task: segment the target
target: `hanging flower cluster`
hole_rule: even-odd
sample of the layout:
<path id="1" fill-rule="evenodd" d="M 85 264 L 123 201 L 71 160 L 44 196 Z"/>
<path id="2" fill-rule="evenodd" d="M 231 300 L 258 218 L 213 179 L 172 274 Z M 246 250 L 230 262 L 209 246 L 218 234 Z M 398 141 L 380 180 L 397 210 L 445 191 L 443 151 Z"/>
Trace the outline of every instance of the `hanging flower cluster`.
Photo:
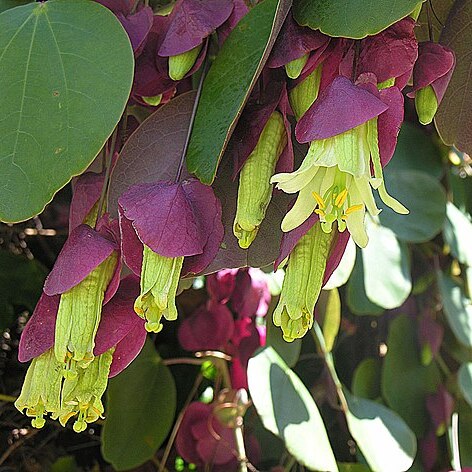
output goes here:
<path id="1" fill-rule="evenodd" d="M 273 315 L 274 324 L 280 327 L 287 342 L 303 337 L 312 326 L 314 310 L 321 289 L 339 264 L 350 236 L 360 248 L 368 245 L 365 218 L 379 215 L 375 194 L 396 213 L 407 214 L 409 210 L 387 192 L 383 170 L 393 156 L 403 118 L 404 90 L 412 80 L 407 95 L 414 98 L 421 123 L 430 123 L 444 95 L 456 62 L 450 49 L 431 42 L 417 44 L 412 18 L 405 18 L 376 35 L 359 41 L 330 37 L 297 24 L 290 12 L 229 142 L 226 155 L 234 164 L 233 178 L 239 181 L 232 230 L 240 248 L 246 251 L 256 239 L 275 191 L 295 196 L 281 224 L 283 235 L 275 267 L 287 266 L 281 294 Z M 148 332 L 158 333 L 179 316 L 175 300 L 180 279 L 202 273 L 217 256 L 224 237 L 221 205 L 212 188 L 191 177 L 132 185 L 119 198 L 115 219 L 105 212 L 106 175 L 85 173 L 76 182 L 71 207 L 69 236 L 47 280 L 41 297 L 21 339 L 19 357 L 23 363 L 32 360 L 16 407 L 30 416 L 34 427 L 42 427 L 48 415 L 64 424 L 74 418 L 74 430 L 80 432 L 104 414 L 102 399 L 109 378 L 119 373 L 139 354 Z M 137 60 L 131 102 L 149 108 L 167 102 L 177 93 L 191 88 L 191 78 L 209 54 L 210 37 L 215 34 L 220 46 L 248 8 L 243 0 L 180 0 L 156 12 L 130 0 L 97 0 L 116 14 L 129 36 Z M 194 352 L 220 352 L 231 360 L 229 389 L 247 388 L 247 364 L 254 351 L 266 343 L 263 322 L 271 300 L 264 274 L 257 269 L 227 269 L 207 277 L 208 301 L 180 323 L 178 339 L 184 349 Z M 215 406 L 194 402 L 188 407 L 176 444 L 182 456 L 192 462 L 204 464 L 209 453 L 222 468 L 235 459 L 225 426 L 213 421 Z M 425 363 L 437 353 L 437 342 L 423 336 Z M 133 273 L 121 279 L 122 260 Z M 294 148 L 307 150 L 303 160 L 294 157 Z M 226 438 L 230 447 L 222 448 L 220 438 Z M 109 154 L 120 151 L 121 142 Z"/>

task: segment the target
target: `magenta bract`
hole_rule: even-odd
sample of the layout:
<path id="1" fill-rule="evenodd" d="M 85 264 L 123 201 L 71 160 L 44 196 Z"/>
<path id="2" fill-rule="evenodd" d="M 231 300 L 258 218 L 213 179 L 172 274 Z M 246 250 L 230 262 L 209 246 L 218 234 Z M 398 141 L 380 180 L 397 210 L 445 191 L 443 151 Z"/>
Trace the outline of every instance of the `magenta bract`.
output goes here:
<path id="1" fill-rule="evenodd" d="M 104 173 L 87 172 L 73 180 L 73 195 L 70 206 L 69 217 L 69 234 L 75 228 L 84 222 L 84 220 L 100 197 L 104 180 Z"/>
<path id="2" fill-rule="evenodd" d="M 206 277 L 206 288 L 210 297 L 220 303 L 227 303 L 231 296 L 234 290 L 236 277 L 239 269 L 224 269 Z"/>
<path id="3" fill-rule="evenodd" d="M 297 123 L 296 128 L 296 136 L 299 143 L 304 143 L 327 138 L 340 134 L 362 124 L 386 111 L 389 107 L 373 94 L 361 87 L 355 85 L 346 77 L 338 76 L 313 104 Z"/>
<path id="4" fill-rule="evenodd" d="M 60 300 L 60 295 L 50 296 L 43 293 L 40 298 L 35 308 L 31 317 L 28 321 L 21 335 L 18 351 L 18 358 L 20 362 L 27 362 L 40 355 L 52 347 L 54 343 L 56 318 Z"/>
<path id="5" fill-rule="evenodd" d="M 63 293 L 70 289 L 79 283 L 94 269 L 117 249 L 116 243 L 104 237 L 98 232 L 86 225 L 79 225 L 70 234 L 60 253 L 52 270 L 45 281 L 44 292 L 50 296 Z"/>
<path id="6" fill-rule="evenodd" d="M 294 60 L 299 58 L 312 51 L 317 50 L 324 50 L 331 39 L 322 33 L 307 27 L 300 26 L 293 18 L 290 11 L 286 18 L 282 28 L 269 57 L 268 62 L 268 66 L 272 68 L 280 67 Z"/>
<path id="7" fill-rule="evenodd" d="M 413 72 L 413 89 L 408 94 L 409 97 L 414 97 L 416 91 L 431 85 L 435 92 L 438 102 L 441 102 L 453 73 L 455 65 L 455 56 L 452 50 L 440 44 L 431 42 L 423 42 L 419 44 L 419 54 Z"/>
<path id="8" fill-rule="evenodd" d="M 205 38 L 213 32 L 228 19 L 233 9 L 233 4 L 232 0 L 206 0 L 203 2 L 199 0 L 179 0 L 174 7 L 169 19 L 170 24 L 165 37 L 159 49 L 159 55 L 165 57 L 172 56 L 186 52 L 201 44 Z"/>
<path id="9" fill-rule="evenodd" d="M 226 306 L 215 301 L 210 300 L 206 305 L 200 307 L 190 316 L 184 319 L 179 328 L 178 335 L 179 342 L 183 348 L 189 351 L 222 350 L 226 345 L 233 335 L 234 327 L 234 323 L 232 314 Z"/>
<path id="10" fill-rule="evenodd" d="M 251 268 L 247 269 L 240 269 L 236 277 L 235 288 L 232 294 L 230 302 L 232 308 L 239 317 L 264 316 L 266 315 L 271 298 L 270 292 L 263 272 L 260 269 Z"/>
<path id="11" fill-rule="evenodd" d="M 186 256 L 183 270 L 183 274 L 200 272 L 213 260 L 223 237 L 224 231 L 221 221 L 221 204 L 215 196 L 212 188 L 204 185 L 194 178 L 179 183 L 161 182 L 146 184 L 138 184 L 130 187 L 119 199 L 123 254 L 127 263 L 140 251 L 139 244 L 144 244 L 157 253 L 166 257 L 175 257 Z M 138 268 L 136 262 L 131 262 L 133 270 Z"/>

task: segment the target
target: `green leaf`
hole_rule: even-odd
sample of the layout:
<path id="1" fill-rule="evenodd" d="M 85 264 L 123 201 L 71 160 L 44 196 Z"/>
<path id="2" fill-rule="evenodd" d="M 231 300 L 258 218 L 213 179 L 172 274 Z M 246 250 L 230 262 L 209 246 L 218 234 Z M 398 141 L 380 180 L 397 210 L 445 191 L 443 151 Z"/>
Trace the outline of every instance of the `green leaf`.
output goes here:
<path id="1" fill-rule="evenodd" d="M 456 405 L 459 419 L 459 446 L 461 463 L 462 467 L 472 467 L 472 441 L 470 440 L 472 436 L 472 408 L 466 402 L 460 401 Z"/>
<path id="2" fill-rule="evenodd" d="M 338 463 L 339 472 L 370 472 L 370 468 L 365 465 L 358 463 Z"/>
<path id="3" fill-rule="evenodd" d="M 357 254 L 353 271 L 349 279 L 347 287 L 347 303 L 353 314 L 360 315 L 381 315 L 384 311 L 384 309 L 370 301 L 366 294 L 363 263 L 363 258 L 360 249 L 357 249 Z"/>
<path id="4" fill-rule="evenodd" d="M 379 359 L 371 358 L 364 358 L 356 368 L 353 375 L 352 385 L 351 389 L 354 395 L 364 398 L 375 400 L 381 396 L 381 390 L 380 386 L 381 380 L 381 363 Z"/>
<path id="5" fill-rule="evenodd" d="M 438 271 L 438 284 L 442 300 L 444 312 L 449 325 L 456 337 L 458 341 L 468 347 L 472 347 L 472 301 L 465 296 L 461 287 L 451 278 Z"/>
<path id="6" fill-rule="evenodd" d="M 411 212 L 407 215 L 399 215 L 379 201 L 379 206 L 382 210 L 379 218 L 382 225 L 392 230 L 400 240 L 417 243 L 429 241 L 440 232 L 444 224 L 446 213 L 446 197 L 444 189 L 434 178 L 423 172 L 410 170 L 388 172 L 388 168 L 385 173 L 387 189 L 391 195 L 399 199 Z"/>
<path id="7" fill-rule="evenodd" d="M 470 243 L 470 237 L 472 234 L 472 221 L 452 203 L 448 202 L 447 205 L 447 216 L 444 228 L 444 237 L 449 246 L 454 257 L 458 259 L 463 264 L 472 267 L 472 246 Z"/>
<path id="8" fill-rule="evenodd" d="M 71 177 L 82 173 L 92 161 L 114 129 L 124 109 L 132 85 L 134 61 L 132 49 L 127 34 L 111 11 L 97 3 L 85 0 L 49 0 L 48 2 L 34 3 L 5 11 L 0 16 L 0 88 L 2 95 L 0 112 L 0 220 L 11 222 L 21 221 L 41 212 L 57 191 L 70 181 Z"/>
<path id="9" fill-rule="evenodd" d="M 215 177 L 218 165 L 244 106 L 266 61 L 291 4 L 291 0 L 264 0 L 249 11 L 228 37 L 205 78 L 187 154 L 187 164 L 189 172 L 193 173 L 204 183 L 211 184 Z"/>
<path id="10" fill-rule="evenodd" d="M 362 453 L 373 472 L 396 472 L 407 471 L 413 463 L 417 451 L 416 437 L 407 425 L 396 413 L 384 406 L 372 401 L 356 397 L 345 391 L 349 409 L 346 415 L 349 431 L 357 443 Z"/>
<path id="11" fill-rule="evenodd" d="M 41 294 L 44 281 L 47 274 L 47 269 L 40 263 L 36 260 L 30 260 L 23 256 L 19 255 L 15 255 L 7 251 L 0 250 L 0 329 L 3 329 L 11 325 L 15 318 L 18 308 L 23 309 L 33 310 Z"/>
<path id="12" fill-rule="evenodd" d="M 50 472 L 77 472 L 78 469 L 75 460 L 74 456 L 70 455 L 68 456 L 64 456 L 59 458 L 52 464 L 50 468 Z"/>
<path id="13" fill-rule="evenodd" d="M 33 0 L 0 0 L 0 12 L 2 12 L 9 9 L 29 3 Z"/>
<path id="14" fill-rule="evenodd" d="M 266 326 L 267 330 L 266 335 L 266 345 L 272 347 L 289 367 L 294 367 L 298 361 L 301 350 L 301 339 L 296 339 L 290 343 L 284 340 L 282 330 L 273 324 L 272 314 L 273 310 L 270 310 L 266 318 Z"/>
<path id="15" fill-rule="evenodd" d="M 440 178 L 444 172 L 441 149 L 434 142 L 430 134 L 428 134 L 421 128 L 405 121 L 401 128 L 393 157 L 386 167 L 385 171 L 386 175 L 393 171 L 399 171 L 403 170 L 414 171 L 423 171 L 436 178 Z M 403 195 L 400 192 L 399 197 Z"/>
<path id="16" fill-rule="evenodd" d="M 368 245 L 361 250 L 363 259 L 364 279 L 366 294 L 371 302 L 386 309 L 392 309 L 400 306 L 407 300 L 412 288 L 408 248 L 397 240 L 394 233 L 389 229 L 366 219 L 369 241 Z"/>
<path id="17" fill-rule="evenodd" d="M 107 415 L 102 436 L 102 456 L 113 465 L 116 470 L 120 471 L 137 467 L 153 457 L 166 438 L 172 428 L 176 407 L 176 389 L 173 377 L 168 367 L 162 364 L 152 343 L 147 342 L 142 351 L 129 367 L 116 377 L 110 380 L 107 395 Z"/>
<path id="18" fill-rule="evenodd" d="M 382 394 L 388 405 L 400 415 L 419 438 L 424 434 L 429 423 L 429 415 L 426 409 L 425 402 L 427 394 L 435 392 L 440 380 L 438 369 L 434 363 L 426 367 L 421 364 L 418 349 L 418 343 L 416 335 L 416 326 L 413 320 L 404 314 L 393 320 L 390 325 L 387 343 L 388 350 L 384 360 L 382 371 Z"/>
<path id="19" fill-rule="evenodd" d="M 435 119 L 435 123 L 441 138 L 448 145 L 454 145 L 461 151 L 472 154 L 472 128 L 466 124 L 472 122 L 472 78 L 470 72 L 472 65 L 472 57 L 470 53 L 470 45 L 472 41 L 472 0 L 456 0 L 449 14 L 444 28 L 441 34 L 440 42 L 454 51 L 456 58 L 456 64 L 454 72 Z"/>
<path id="20" fill-rule="evenodd" d="M 294 16 L 299 24 L 311 27 L 331 36 L 359 39 L 379 32 L 411 13 L 422 0 L 397 0 L 393 2 L 389 0 L 332 0 L 328 1 L 322 0 L 294 0 Z"/>
<path id="21" fill-rule="evenodd" d="M 356 246 L 352 238 L 350 238 L 347 245 L 344 253 L 338 266 L 333 273 L 323 288 L 325 290 L 330 290 L 341 286 L 345 284 L 348 280 L 353 270 L 356 258 Z"/>
<path id="22" fill-rule="evenodd" d="M 195 93 L 190 92 L 178 96 L 162 107 L 143 122 L 128 140 L 123 148 L 111 178 L 109 197 L 109 211 L 113 216 L 117 216 L 117 201 L 120 195 L 132 185 L 145 182 L 155 182 L 159 180 L 175 180 L 190 122 Z M 287 209 L 291 196 L 281 192 L 274 195 L 267 210 L 266 216 L 255 240 L 248 250 L 241 249 L 233 233 L 233 224 L 236 211 L 238 181 L 231 178 L 232 161 L 226 157 L 219 169 L 218 175 L 213 186 L 215 193 L 222 203 L 222 220 L 225 230 L 224 238 L 217 256 L 204 273 L 208 274 L 224 268 L 236 268 L 249 266 L 260 267 L 273 263 L 278 255 L 282 236 L 280 226 Z M 182 175 L 184 179 L 189 176 L 185 171 Z"/>
<path id="23" fill-rule="evenodd" d="M 458 372 L 458 381 L 459 387 L 466 401 L 472 406 L 472 362 L 462 364 Z"/>
<path id="24" fill-rule="evenodd" d="M 265 427 L 270 431 L 283 439 L 287 449 L 297 460 L 301 464 L 313 470 L 321 470 L 338 471 L 337 467 L 322 418 L 312 397 L 307 389 L 298 377 L 284 362 L 274 349 L 270 347 L 262 350 L 254 357 L 249 360 L 248 371 L 248 379 L 250 395 L 258 413 Z"/>
<path id="25" fill-rule="evenodd" d="M 316 305 L 316 314 L 321 321 L 323 334 L 327 351 L 331 352 L 334 346 L 335 341 L 338 334 L 341 322 L 341 302 L 338 290 L 336 288 L 331 290 L 322 290 Z"/>

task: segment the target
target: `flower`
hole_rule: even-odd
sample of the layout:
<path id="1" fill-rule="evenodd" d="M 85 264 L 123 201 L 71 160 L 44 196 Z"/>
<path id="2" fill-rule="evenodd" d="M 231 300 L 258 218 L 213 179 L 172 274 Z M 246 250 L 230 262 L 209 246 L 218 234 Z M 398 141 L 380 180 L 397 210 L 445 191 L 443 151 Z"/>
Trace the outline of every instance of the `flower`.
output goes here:
<path id="1" fill-rule="evenodd" d="M 297 124 L 296 135 L 299 142 L 311 142 L 309 151 L 299 169 L 294 172 L 273 175 L 271 182 L 287 193 L 299 193 L 297 200 L 282 222 L 282 231 L 288 232 L 299 226 L 315 211 L 319 216 L 323 231 L 330 233 L 335 221 L 341 233 L 347 227 L 355 242 L 361 247 L 365 247 L 368 240 L 364 224 L 365 209 L 374 217 L 381 211 L 377 208 L 373 195 L 372 189 L 376 189 L 384 203 L 399 213 L 406 214 L 408 210 L 388 194 L 385 187 L 382 168 L 382 152 L 385 161 L 390 158 L 392 133 L 395 123 L 401 123 L 402 116 L 389 116 L 388 122 L 381 122 L 379 117 L 391 107 L 384 102 L 392 98 L 391 90 L 381 95 L 372 84 L 355 85 L 344 77 L 337 77 L 333 82 L 314 103 Z M 393 131 L 395 140 L 399 129 Z M 385 132 L 389 132 L 390 136 L 384 136 Z"/>
<path id="2" fill-rule="evenodd" d="M 98 231 L 85 224 L 77 226 L 71 233 L 60 253 L 52 270 L 45 281 L 44 294 L 50 297 L 60 295 L 55 327 L 54 351 L 58 361 L 64 363 L 66 375 L 76 376 L 75 364 L 79 363 L 84 368 L 93 360 L 94 341 L 101 315 L 102 305 L 110 300 L 118 288 L 121 266 L 118 247 L 113 234 L 113 225 L 102 219 Z"/>
<path id="3" fill-rule="evenodd" d="M 313 316 L 315 305 L 323 284 L 325 271 L 335 233 L 327 233 L 321 229 L 320 225 L 314 224 L 306 234 L 302 236 L 290 254 L 281 292 L 278 304 L 273 314 L 274 325 L 281 327 L 283 332 L 283 338 L 288 342 L 303 337 L 313 324 Z"/>
<path id="4" fill-rule="evenodd" d="M 407 95 L 411 98 L 415 97 L 415 104 L 420 122 L 425 125 L 431 123 L 442 100 L 452 76 L 455 66 L 455 56 L 452 50 L 440 44 L 428 41 L 419 44 L 419 55 L 413 70 L 413 88 Z"/>
<path id="5" fill-rule="evenodd" d="M 190 179 L 179 183 L 167 182 L 148 183 L 135 185 L 129 188 L 119 199 L 120 226 L 122 235 L 123 258 L 128 265 L 137 275 L 141 275 L 141 291 L 135 303 L 135 312 L 146 321 L 146 330 L 158 333 L 162 328 L 162 317 L 168 320 L 174 320 L 178 317 L 175 302 L 177 287 L 181 274 L 197 273 L 203 270 L 214 258 L 219 248 L 224 232 L 221 220 L 221 206 L 212 189 L 195 179 Z"/>

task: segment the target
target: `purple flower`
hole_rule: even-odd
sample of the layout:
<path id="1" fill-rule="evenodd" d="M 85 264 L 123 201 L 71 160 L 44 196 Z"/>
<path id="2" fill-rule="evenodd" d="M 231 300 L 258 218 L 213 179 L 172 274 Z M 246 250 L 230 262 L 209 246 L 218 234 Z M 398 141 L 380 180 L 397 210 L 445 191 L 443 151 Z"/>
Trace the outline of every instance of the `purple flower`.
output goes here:
<path id="1" fill-rule="evenodd" d="M 266 275 L 260 269 L 252 268 L 247 269 L 240 269 L 236 277 L 235 284 L 235 288 L 231 296 L 230 305 L 239 317 L 266 316 L 271 299 L 271 295 L 268 287 Z"/>
<path id="2" fill-rule="evenodd" d="M 214 299 L 220 303 L 227 303 L 233 293 L 235 286 L 235 279 L 239 269 L 225 269 L 217 272 L 206 277 L 206 288 L 210 298 Z"/>
<path id="3" fill-rule="evenodd" d="M 454 399 L 444 386 L 441 383 L 436 393 L 427 396 L 426 401 L 427 410 L 431 416 L 432 425 L 437 436 L 443 435 L 446 431 L 450 421 L 451 416 L 454 410 Z"/>

